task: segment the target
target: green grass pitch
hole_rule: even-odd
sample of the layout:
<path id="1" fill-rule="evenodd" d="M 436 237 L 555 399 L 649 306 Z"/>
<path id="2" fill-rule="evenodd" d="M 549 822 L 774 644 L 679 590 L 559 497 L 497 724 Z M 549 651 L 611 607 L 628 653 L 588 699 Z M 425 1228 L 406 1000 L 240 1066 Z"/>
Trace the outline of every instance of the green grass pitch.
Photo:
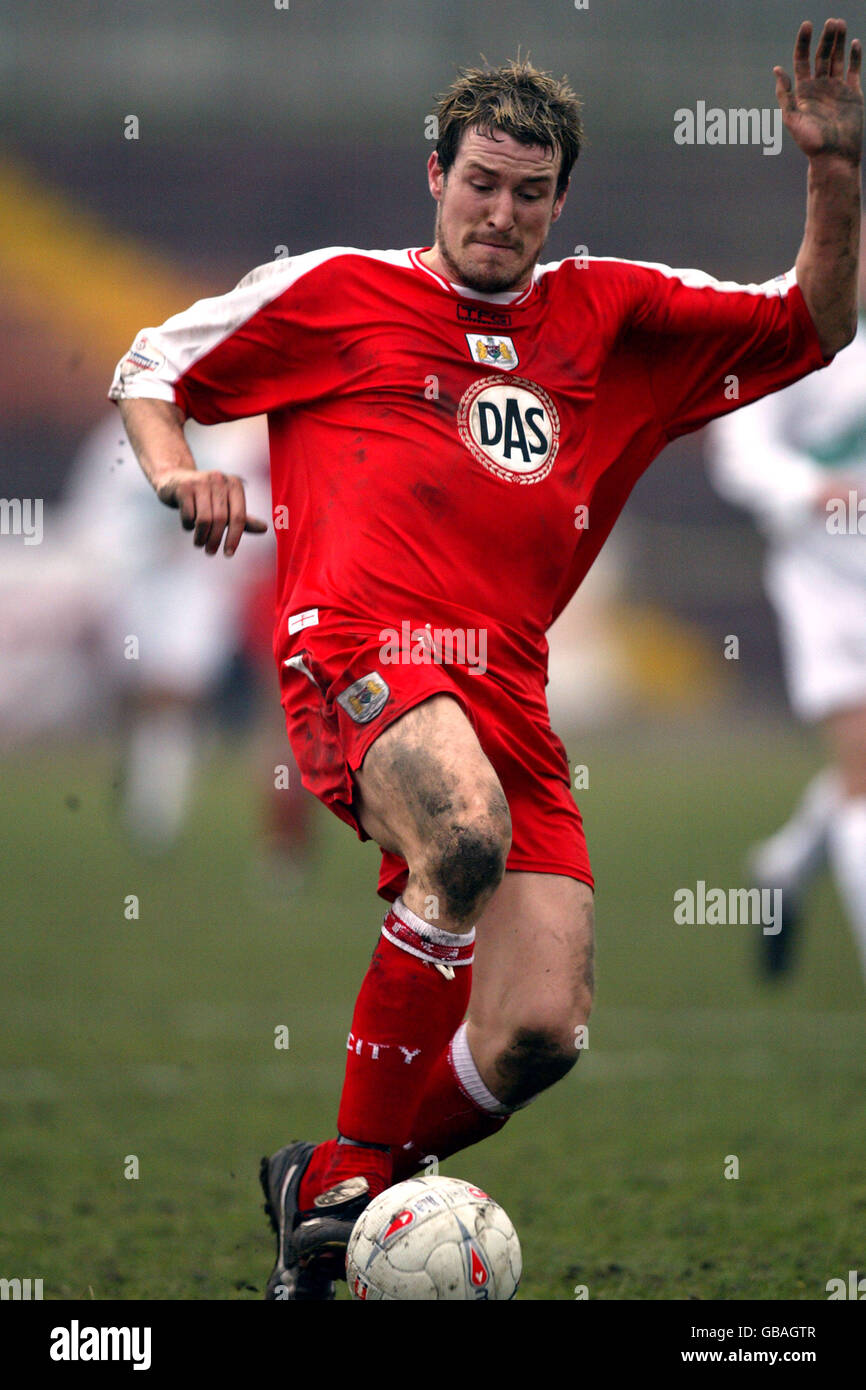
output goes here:
<path id="1" fill-rule="evenodd" d="M 293 1137 L 326 1137 L 333 1129 L 351 1004 L 382 919 L 374 888 L 377 853 L 323 811 L 307 886 L 281 893 L 263 883 L 253 853 L 257 791 L 245 751 L 219 753 L 203 773 L 184 843 L 169 859 L 151 864 L 132 857 L 115 828 L 110 803 L 111 755 L 100 747 L 4 763 L 1 837 L 4 859 L 0 1096 L 4 1157 L 0 1201 L 0 1275 L 43 1279 L 46 1299 L 259 1299 L 273 1259 L 257 1181 L 258 1158 Z M 570 741 L 572 760 L 589 765 L 590 787 L 580 794 L 598 886 L 598 996 L 587 1049 L 574 1073 L 515 1118 L 497 1139 L 447 1161 L 442 1170 L 481 1184 L 506 1207 L 518 1227 L 524 1254 L 523 1300 L 570 1300 L 584 1287 L 590 1299 L 824 1299 L 827 1280 L 866 1268 L 866 1008 L 854 949 L 830 883 L 817 885 L 795 978 L 778 989 L 760 985 L 751 971 L 757 928 L 673 925 L 673 892 L 682 885 L 742 885 L 741 851 L 782 820 L 819 755 L 795 733 L 716 732 L 630 742 L 606 733 Z M 279 1025 L 289 1028 L 289 1049 L 273 1046 Z M 138 896 L 138 920 L 125 918 L 125 899 Z M 729 1155 L 739 1159 L 739 1178 L 724 1177 Z M 138 1179 L 124 1177 L 131 1155 L 138 1159 Z"/>

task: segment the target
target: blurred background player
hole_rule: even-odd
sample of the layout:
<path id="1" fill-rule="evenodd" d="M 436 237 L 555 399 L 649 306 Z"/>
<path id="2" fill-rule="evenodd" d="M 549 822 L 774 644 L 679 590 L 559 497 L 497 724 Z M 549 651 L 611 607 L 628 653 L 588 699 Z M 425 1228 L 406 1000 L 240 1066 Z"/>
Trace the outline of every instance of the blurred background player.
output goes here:
<path id="1" fill-rule="evenodd" d="M 866 235 L 861 242 L 858 334 L 826 369 L 712 424 L 708 432 L 710 474 L 716 488 L 727 500 L 749 509 L 769 541 L 765 570 L 766 590 L 778 617 L 789 701 L 799 720 L 819 726 L 829 751 L 829 764 L 810 781 L 787 824 L 749 853 L 750 874 L 756 884 L 783 889 L 783 927 L 779 935 L 760 935 L 765 969 L 774 976 L 790 967 L 792 938 L 808 886 L 828 860 L 847 913 L 866 977 L 866 258 Z"/>
<path id="2" fill-rule="evenodd" d="M 219 721 L 242 727 L 261 714 L 260 688 L 271 669 L 269 620 L 273 602 L 273 534 L 244 550 L 238 569 L 221 564 L 202 565 L 168 514 L 152 507 L 152 493 L 136 464 L 121 423 L 113 411 L 86 436 L 73 464 L 62 525 L 66 548 L 97 581 L 102 606 L 95 616 L 95 668 L 115 707 L 123 746 L 119 810 L 124 833 L 138 852 L 154 855 L 171 851 L 182 832 L 208 740 Z M 190 423 L 187 433 L 210 467 L 242 473 L 262 515 L 270 512 L 267 429 L 261 416 L 211 427 Z M 310 801 L 291 762 L 279 788 L 274 787 L 264 811 L 266 860 L 273 865 L 300 857 L 305 847 Z M 277 747 L 276 738 L 262 731 L 261 761 Z M 278 762 L 287 762 L 280 744 Z"/>

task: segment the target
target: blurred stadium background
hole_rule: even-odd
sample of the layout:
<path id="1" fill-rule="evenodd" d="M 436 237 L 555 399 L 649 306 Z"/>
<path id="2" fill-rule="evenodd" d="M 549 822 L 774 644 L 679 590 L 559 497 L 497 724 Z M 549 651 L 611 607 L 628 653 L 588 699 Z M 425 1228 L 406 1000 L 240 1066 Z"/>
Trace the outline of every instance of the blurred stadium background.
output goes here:
<path id="1" fill-rule="evenodd" d="M 255 1158 L 296 1132 L 329 1132 L 341 1073 L 342 1035 L 377 922 L 373 856 L 314 805 L 306 831 L 275 866 L 267 800 L 282 746 L 276 681 L 261 668 L 257 618 L 243 618 L 239 651 L 209 687 L 188 818 L 174 852 L 144 858 L 118 821 L 118 763 L 130 714 L 108 614 L 137 544 L 118 487 L 133 458 L 106 450 L 99 525 L 75 531 L 76 461 L 109 416 L 106 385 L 135 333 L 278 254 L 334 244 L 380 247 L 429 244 L 434 216 L 425 181 L 425 116 L 459 64 L 528 53 L 538 66 L 566 72 L 585 101 L 587 144 L 544 260 L 573 254 L 576 246 L 760 283 L 793 264 L 804 220 L 805 161 L 788 143 L 776 158 L 755 147 L 678 147 L 672 138 L 677 107 L 774 106 L 772 64 L 787 66 L 803 7 L 792 0 L 597 0 L 553 3 L 293 0 L 285 11 L 266 0 L 91 0 L 55 7 L 0 5 L 0 265 L 3 271 L 0 442 L 3 497 L 44 499 L 43 543 L 0 536 L 0 737 L 6 891 L 0 1091 L 4 1122 L 0 1275 L 43 1276 L 48 1297 L 254 1297 L 269 1270 L 269 1241 L 256 1219 Z M 753 979 L 749 929 L 674 928 L 672 891 L 697 879 L 739 885 L 747 843 L 775 826 L 822 754 L 786 712 L 773 619 L 760 590 L 761 545 L 748 519 L 725 506 L 708 487 L 699 436 L 672 445 L 639 484 L 606 554 L 555 643 L 551 707 L 573 763 L 589 767 L 589 790 L 579 792 L 599 884 L 601 987 L 596 1035 L 575 1079 L 542 1100 L 496 1148 L 453 1161 L 448 1170 L 487 1183 L 511 1211 L 525 1240 L 528 1298 L 568 1298 L 580 1283 L 595 1297 L 823 1297 L 826 1279 L 864 1262 L 863 1055 L 862 986 L 839 908 L 829 888 L 819 889 L 797 979 L 770 997 Z M 746 1182 L 723 1182 L 724 1157 L 740 1153 Z M 866 34 L 860 0 L 843 7 L 852 32 Z M 285 1022 L 293 1040 L 286 1056 L 273 1049 L 273 1028 Z M 123 1180 L 126 1155 L 140 1155 L 141 1180 Z M 529 1166 L 547 1176 L 535 1192 L 520 1179 Z M 740 660 L 724 660 L 726 635 L 739 636 Z M 139 918 L 124 917 L 127 895 L 139 898 Z"/>

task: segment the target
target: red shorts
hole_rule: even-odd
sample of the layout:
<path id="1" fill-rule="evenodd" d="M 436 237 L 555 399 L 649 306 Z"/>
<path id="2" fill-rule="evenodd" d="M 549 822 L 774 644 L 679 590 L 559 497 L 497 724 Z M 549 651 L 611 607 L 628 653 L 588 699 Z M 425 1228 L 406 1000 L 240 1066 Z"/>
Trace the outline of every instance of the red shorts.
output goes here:
<path id="1" fill-rule="evenodd" d="M 537 672 L 519 672 L 505 681 L 491 671 L 473 675 L 471 665 L 382 663 L 380 629 L 353 623 L 351 631 L 316 625 L 303 629 L 292 638 L 291 662 L 280 667 L 281 696 L 289 740 L 305 786 L 365 840 L 369 839 L 356 817 L 354 775 L 377 736 L 410 708 L 437 694 L 449 694 L 460 703 L 500 781 L 511 811 L 513 837 L 506 869 L 563 874 L 594 886 L 580 813 L 572 796 L 568 762 L 563 744 L 551 730 L 542 681 Z M 402 857 L 383 850 L 378 892 L 390 902 L 403 891 L 409 871 Z"/>

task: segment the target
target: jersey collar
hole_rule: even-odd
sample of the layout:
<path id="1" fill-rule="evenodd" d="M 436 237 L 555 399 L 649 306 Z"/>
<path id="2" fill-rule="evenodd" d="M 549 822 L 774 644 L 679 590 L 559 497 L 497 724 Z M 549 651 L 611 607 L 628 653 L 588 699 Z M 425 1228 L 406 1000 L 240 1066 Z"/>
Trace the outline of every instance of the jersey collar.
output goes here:
<path id="1" fill-rule="evenodd" d="M 421 253 L 428 251 L 430 247 L 409 249 L 409 259 L 415 267 L 433 279 L 440 287 L 453 296 L 494 304 L 515 307 L 524 303 L 535 293 L 536 285 L 534 274 L 531 283 L 524 291 L 486 294 L 462 285 L 455 284 L 427 266 L 420 258 Z"/>

